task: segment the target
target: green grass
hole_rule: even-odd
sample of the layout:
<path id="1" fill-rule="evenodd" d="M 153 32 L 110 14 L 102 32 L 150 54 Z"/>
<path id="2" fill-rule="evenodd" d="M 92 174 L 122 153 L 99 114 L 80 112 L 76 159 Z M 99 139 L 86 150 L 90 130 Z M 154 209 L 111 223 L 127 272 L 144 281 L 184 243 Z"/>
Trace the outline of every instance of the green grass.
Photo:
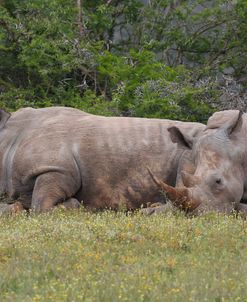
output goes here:
<path id="1" fill-rule="evenodd" d="M 46 302 L 65 301 L 215 301 L 247 301 L 247 221 L 230 217 L 215 215 L 209 215 L 202 217 L 189 219 L 179 214 L 158 215 L 149 217 L 144 217 L 138 214 L 128 216 L 123 213 L 104 212 L 96 214 L 92 214 L 81 211 L 69 211 L 57 210 L 52 213 L 39 215 L 0 218 L 0 301 L 42 301 Z"/>

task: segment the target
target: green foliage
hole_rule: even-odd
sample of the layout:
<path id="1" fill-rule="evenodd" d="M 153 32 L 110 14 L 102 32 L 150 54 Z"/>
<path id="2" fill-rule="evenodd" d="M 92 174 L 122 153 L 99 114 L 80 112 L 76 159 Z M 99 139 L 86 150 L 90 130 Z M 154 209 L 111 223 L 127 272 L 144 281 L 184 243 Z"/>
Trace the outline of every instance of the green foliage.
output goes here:
<path id="1" fill-rule="evenodd" d="M 211 110 L 209 106 L 204 102 L 209 94 L 214 97 L 213 86 L 201 87 L 195 87 L 191 81 L 191 73 L 182 66 L 174 68 L 170 67 L 156 60 L 153 52 L 145 50 L 138 52 L 132 49 L 126 56 L 122 57 L 114 55 L 109 52 L 105 52 L 99 56 L 99 74 L 108 79 L 108 86 L 111 92 L 112 106 L 117 114 L 122 114 L 134 116 L 178 119 L 185 120 L 194 120 L 198 119 L 203 120 L 210 114 Z"/>
<path id="2" fill-rule="evenodd" d="M 106 212 L 95 214 L 79 211 L 65 212 L 57 209 L 54 213 L 0 219 L 0 301 L 5 302 L 30 301 L 56 302 L 69 301 L 138 301 L 245 301 L 247 296 L 246 279 L 247 268 L 246 237 L 246 221 L 217 214 L 213 214 L 202 217 L 189 219 L 180 214 L 157 215 L 149 217 L 137 214 L 127 215 L 123 213 L 116 213 Z"/>
<path id="3" fill-rule="evenodd" d="M 10 110 L 15 110 L 23 106 L 42 107 L 56 105 L 72 106 L 96 114 L 162 117 L 185 120 L 206 120 L 210 113 L 217 108 L 217 99 L 220 93 L 220 87 L 215 81 L 219 73 L 230 67 L 234 69 L 234 76 L 240 79 L 245 78 L 246 72 L 246 35 L 247 5 L 245 0 L 227 2 L 220 0 L 208 3 L 208 1 L 150 1 L 147 5 L 138 0 L 132 1 L 104 1 L 100 0 L 94 1 L 85 0 L 79 9 L 77 1 L 61 0 L 6 0 L 0 2 L 0 106 Z M 213 79 L 206 85 L 198 85 L 198 81 L 207 77 Z M 216 105 L 212 108 L 212 102 Z"/>

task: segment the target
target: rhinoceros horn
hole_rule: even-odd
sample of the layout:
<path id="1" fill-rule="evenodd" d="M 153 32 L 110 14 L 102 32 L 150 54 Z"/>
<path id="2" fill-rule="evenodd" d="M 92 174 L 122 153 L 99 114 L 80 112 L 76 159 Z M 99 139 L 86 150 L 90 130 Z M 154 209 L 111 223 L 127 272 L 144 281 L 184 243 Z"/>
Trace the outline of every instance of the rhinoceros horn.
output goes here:
<path id="1" fill-rule="evenodd" d="M 159 179 L 154 175 L 149 167 L 148 166 L 148 171 L 151 177 L 154 182 L 160 189 L 166 193 L 169 199 L 175 206 L 187 211 L 193 211 L 197 206 L 198 208 L 199 203 L 192 200 L 189 196 L 189 192 L 188 188 L 182 187 L 184 188 L 175 188 L 171 186 L 166 184 L 166 183 Z"/>

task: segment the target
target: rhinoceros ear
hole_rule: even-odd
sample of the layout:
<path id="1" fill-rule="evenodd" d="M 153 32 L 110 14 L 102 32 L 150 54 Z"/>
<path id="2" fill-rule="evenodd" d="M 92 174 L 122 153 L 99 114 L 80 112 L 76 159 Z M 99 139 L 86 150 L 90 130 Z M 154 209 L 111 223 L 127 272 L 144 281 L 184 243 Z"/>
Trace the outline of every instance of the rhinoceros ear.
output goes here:
<path id="1" fill-rule="evenodd" d="M 193 145 L 193 138 L 183 133 L 182 133 L 180 129 L 174 126 L 169 128 L 168 129 L 168 130 L 170 134 L 171 139 L 173 143 L 177 143 L 179 147 L 186 148 L 192 149 Z"/>
<path id="2" fill-rule="evenodd" d="M 0 130 L 4 128 L 4 127 L 11 115 L 11 114 L 2 109 L 0 109 Z"/>
<path id="3" fill-rule="evenodd" d="M 205 130 L 212 129 L 217 129 L 217 127 L 219 132 L 222 136 L 226 136 L 229 137 L 234 133 L 235 133 L 241 128 L 243 120 L 242 119 L 243 112 L 238 110 L 224 110 L 226 111 L 222 111 L 214 113 L 209 119 L 206 127 Z"/>
<path id="4" fill-rule="evenodd" d="M 241 129 L 243 121 L 242 114 L 243 116 L 243 112 L 239 110 L 238 115 L 237 115 L 228 123 L 224 126 L 223 127 L 229 137 L 234 133 Z"/>

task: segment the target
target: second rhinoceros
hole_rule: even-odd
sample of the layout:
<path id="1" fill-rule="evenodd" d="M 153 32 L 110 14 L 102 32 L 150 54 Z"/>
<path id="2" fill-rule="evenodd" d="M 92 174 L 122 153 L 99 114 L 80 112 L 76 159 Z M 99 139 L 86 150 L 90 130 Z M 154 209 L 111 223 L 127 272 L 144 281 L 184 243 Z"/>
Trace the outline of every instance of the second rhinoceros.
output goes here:
<path id="1" fill-rule="evenodd" d="M 147 166 L 161 179 L 171 185 L 175 184 L 180 163 L 184 160 L 182 155 L 185 149 L 182 145 L 172 142 L 168 128 L 175 126 L 186 136 L 194 137 L 200 134 L 205 127 L 203 124 L 157 119 L 94 116 L 76 109 L 60 107 L 38 109 L 26 108 L 11 114 L 1 110 L 0 115 L 0 191 L 14 199 L 18 199 L 23 207 L 37 212 L 49 210 L 58 205 L 62 204 L 67 207 L 73 207 L 81 200 L 88 209 L 102 209 L 106 208 L 117 209 L 123 206 L 127 209 L 135 209 L 150 202 L 160 202 L 162 197 L 151 179 L 147 169 Z"/>

